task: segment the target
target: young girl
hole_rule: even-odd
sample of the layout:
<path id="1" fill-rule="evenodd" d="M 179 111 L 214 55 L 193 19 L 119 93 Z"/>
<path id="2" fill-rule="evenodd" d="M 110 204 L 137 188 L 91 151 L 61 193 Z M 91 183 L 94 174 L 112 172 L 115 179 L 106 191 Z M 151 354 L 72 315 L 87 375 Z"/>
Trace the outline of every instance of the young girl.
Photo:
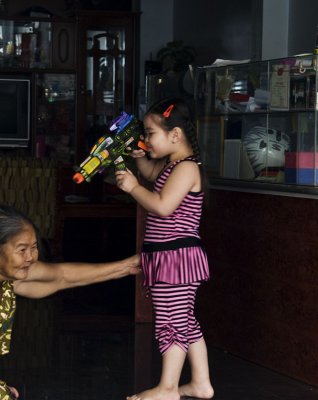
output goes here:
<path id="1" fill-rule="evenodd" d="M 155 333 L 163 360 L 161 378 L 158 386 L 127 398 L 129 400 L 179 400 L 181 396 L 187 396 L 208 399 L 212 398 L 214 393 L 209 376 L 208 356 L 205 342 L 198 323 L 194 315 L 194 306 L 196 293 L 201 282 L 209 279 L 209 270 L 206 254 L 201 245 L 199 230 L 203 199 L 202 182 L 199 151 L 195 129 L 191 119 L 190 110 L 181 99 L 168 99 L 155 104 L 146 114 L 144 120 L 145 140 L 149 150 L 149 158 L 142 149 L 133 151 L 132 155 L 136 160 L 138 169 L 145 179 L 154 182 L 154 190 L 150 191 L 139 184 L 138 180 L 129 170 L 116 172 L 117 186 L 131 195 L 148 212 L 144 242 L 142 252 L 142 264 L 144 275 L 144 283 L 150 290 L 155 318 Z M 187 354 L 191 368 L 191 382 L 178 388 L 179 380 Z"/>

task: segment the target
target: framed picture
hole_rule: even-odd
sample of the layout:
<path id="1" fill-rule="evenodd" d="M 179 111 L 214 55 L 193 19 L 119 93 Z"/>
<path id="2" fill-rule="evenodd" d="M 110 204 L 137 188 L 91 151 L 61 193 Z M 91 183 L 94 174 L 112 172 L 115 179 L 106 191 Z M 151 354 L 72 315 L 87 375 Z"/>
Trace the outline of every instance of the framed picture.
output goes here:
<path id="1" fill-rule="evenodd" d="M 274 65 L 273 68 L 270 79 L 270 109 L 283 110 L 289 110 L 289 100 L 290 80 L 290 76 L 289 67 L 285 65 Z"/>
<path id="2" fill-rule="evenodd" d="M 220 177 L 222 173 L 223 167 L 223 159 L 224 117 L 206 117 L 198 119 L 197 123 L 198 139 L 201 152 L 201 156 L 203 165 L 209 177 Z"/>

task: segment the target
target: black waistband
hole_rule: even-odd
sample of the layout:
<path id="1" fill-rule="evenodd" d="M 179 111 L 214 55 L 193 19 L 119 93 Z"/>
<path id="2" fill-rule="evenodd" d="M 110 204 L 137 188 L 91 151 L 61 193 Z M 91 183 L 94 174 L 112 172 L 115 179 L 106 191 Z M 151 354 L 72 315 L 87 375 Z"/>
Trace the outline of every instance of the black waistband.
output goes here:
<path id="1" fill-rule="evenodd" d="M 158 251 L 175 250 L 181 248 L 189 247 L 202 246 L 201 240 L 199 238 L 195 237 L 185 237 L 187 238 L 182 238 L 176 239 L 172 241 L 166 242 L 144 242 L 143 245 L 142 252 L 153 252 Z"/>

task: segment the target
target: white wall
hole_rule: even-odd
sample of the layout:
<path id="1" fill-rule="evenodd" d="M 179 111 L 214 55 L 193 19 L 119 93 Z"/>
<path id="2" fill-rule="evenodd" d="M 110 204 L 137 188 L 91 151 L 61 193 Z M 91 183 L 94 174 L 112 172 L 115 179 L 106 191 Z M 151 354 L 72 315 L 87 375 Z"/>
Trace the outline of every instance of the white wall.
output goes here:
<path id="1" fill-rule="evenodd" d="M 304 53 L 311 53 L 314 51 L 316 39 L 316 27 L 318 24 L 318 0 L 289 0 L 290 4 L 289 19 L 289 40 L 288 51 L 289 55 L 292 55 Z"/>
<path id="2" fill-rule="evenodd" d="M 140 81 L 142 85 L 144 77 L 144 61 L 149 58 L 152 51 L 154 59 L 157 51 L 170 40 L 184 40 L 186 44 L 196 47 L 200 53 L 198 60 L 200 65 L 213 62 L 216 57 L 238 59 L 250 58 L 255 59 L 267 59 L 287 57 L 298 53 L 312 52 L 314 48 L 318 21 L 318 0 L 263 0 L 262 10 L 258 10 L 259 1 L 253 0 L 251 4 L 248 0 L 235 1 L 231 0 L 224 3 L 222 0 L 197 0 L 193 9 L 193 0 L 141 0 L 141 9 L 143 13 L 141 17 L 141 32 L 140 55 L 141 65 Z"/>
<path id="3" fill-rule="evenodd" d="M 316 27 L 318 24 L 318 0 L 263 0 L 263 30 L 262 53 L 262 59 L 281 58 L 303 53 L 312 53 L 314 49 L 316 38 Z"/>
<path id="4" fill-rule="evenodd" d="M 289 18 L 289 0 L 263 0 L 263 19 L 262 42 L 262 59 L 265 60 L 275 58 L 279 58 L 288 56 L 288 40 Z"/>
<path id="5" fill-rule="evenodd" d="M 156 60 L 156 54 L 160 48 L 164 47 L 168 42 L 173 40 L 173 31 L 174 9 L 174 0 L 142 0 L 140 5 L 142 13 L 140 20 L 140 85 L 143 86 L 145 82 L 144 77 L 144 62 L 150 59 L 152 53 L 152 60 Z"/>
<path id="6" fill-rule="evenodd" d="M 185 44 L 192 46 L 197 50 L 198 54 L 196 61 L 197 65 L 204 65 L 211 64 L 217 58 L 231 59 L 235 60 L 240 59 L 259 59 L 260 55 L 262 16 L 262 0 L 198 0 L 195 2 L 192 0 L 175 0 L 174 36 L 176 40 L 183 40 Z"/>

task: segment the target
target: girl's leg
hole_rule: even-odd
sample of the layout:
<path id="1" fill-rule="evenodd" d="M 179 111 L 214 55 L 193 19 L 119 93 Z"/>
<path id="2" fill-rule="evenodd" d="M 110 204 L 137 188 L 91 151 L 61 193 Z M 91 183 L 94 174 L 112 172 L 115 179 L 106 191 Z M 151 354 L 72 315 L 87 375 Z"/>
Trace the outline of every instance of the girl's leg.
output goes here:
<path id="1" fill-rule="evenodd" d="M 179 388 L 179 392 L 180 396 L 184 396 L 195 397 L 202 399 L 209 399 L 213 397 L 214 393 L 213 388 L 210 381 L 209 372 L 208 356 L 207 351 L 206 344 L 203 338 L 197 342 L 190 344 L 188 351 L 188 359 L 190 364 L 191 370 L 191 381 L 187 384 L 183 385 Z"/>
<path id="2" fill-rule="evenodd" d="M 159 343 L 159 347 L 163 361 L 161 377 L 158 386 L 127 398 L 129 400 L 179 400 L 180 396 L 178 390 L 179 380 L 184 363 L 188 346 L 187 334 L 188 326 L 188 285 L 172 285 L 165 283 L 158 283 L 150 289 L 155 318 L 155 335 Z"/>
<path id="3" fill-rule="evenodd" d="M 185 360 L 186 354 L 179 346 L 173 344 L 163 355 L 163 361 L 161 377 L 159 384 L 153 388 L 132 396 L 128 397 L 127 396 L 127 400 L 180 400 L 180 396 L 178 390 L 178 386 L 183 365 Z"/>
<path id="4" fill-rule="evenodd" d="M 191 380 L 187 385 L 182 385 L 179 389 L 179 394 L 182 396 L 198 397 L 204 399 L 209 399 L 213 397 L 214 393 L 210 380 L 207 348 L 202 333 L 200 326 L 195 316 L 194 311 L 196 292 L 200 285 L 200 282 L 189 284 L 189 289 L 192 289 L 192 298 L 189 316 L 189 328 L 188 337 L 189 343 L 188 354 L 188 358 L 191 370 Z"/>

